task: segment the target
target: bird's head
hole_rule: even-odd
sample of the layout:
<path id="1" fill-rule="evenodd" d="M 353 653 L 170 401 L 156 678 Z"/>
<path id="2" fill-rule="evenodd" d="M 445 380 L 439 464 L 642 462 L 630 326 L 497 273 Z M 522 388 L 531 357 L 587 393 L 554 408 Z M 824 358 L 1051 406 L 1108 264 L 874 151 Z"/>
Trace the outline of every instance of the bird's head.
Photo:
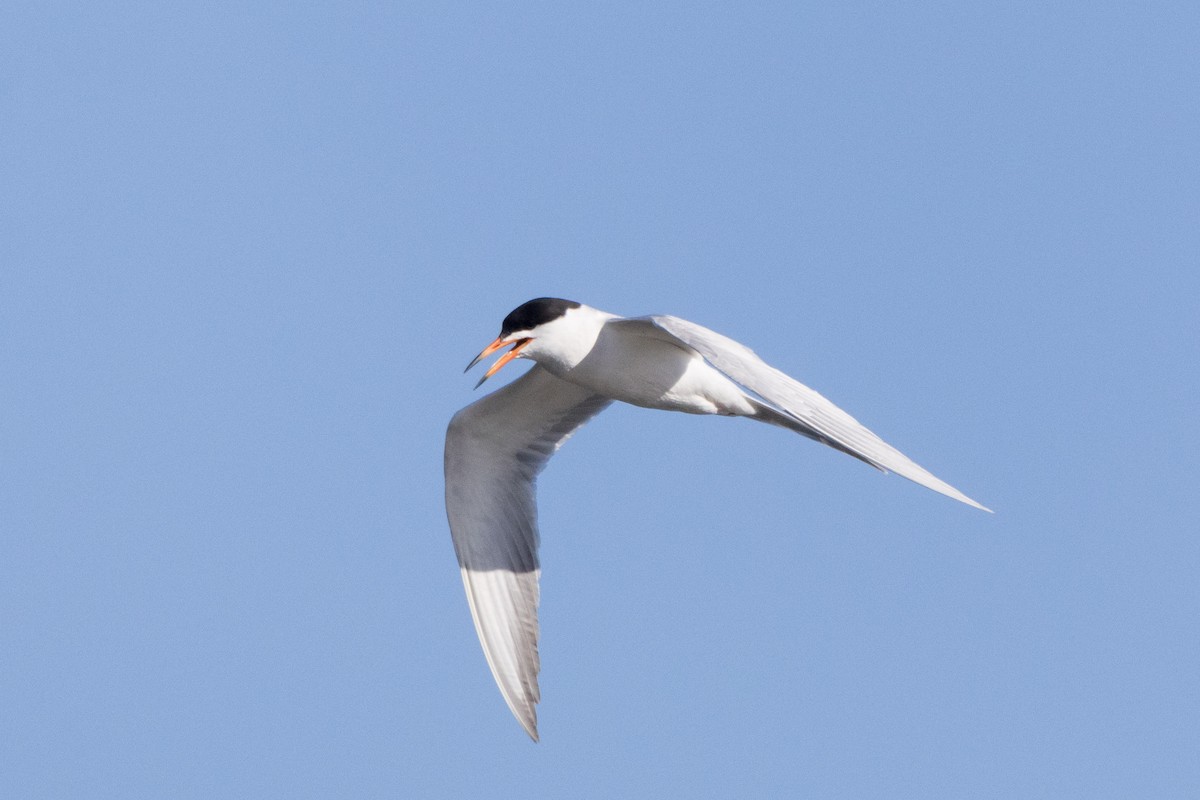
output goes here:
<path id="1" fill-rule="evenodd" d="M 515 358 L 536 358 L 542 345 L 551 344 L 557 324 L 570 310 L 581 308 L 581 303 L 557 298 L 537 298 L 520 305 L 506 316 L 502 323 L 500 335 L 467 365 L 467 371 L 483 359 L 506 346 L 513 345 L 511 349 L 498 359 L 487 371 L 477 384 L 476 388 Z"/>

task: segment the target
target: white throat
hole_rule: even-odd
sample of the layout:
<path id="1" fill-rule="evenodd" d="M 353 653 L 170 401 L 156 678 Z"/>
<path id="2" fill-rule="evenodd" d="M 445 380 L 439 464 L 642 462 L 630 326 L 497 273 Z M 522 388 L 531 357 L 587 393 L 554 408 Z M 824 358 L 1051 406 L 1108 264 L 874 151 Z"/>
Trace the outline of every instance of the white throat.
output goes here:
<path id="1" fill-rule="evenodd" d="M 555 374 L 560 376 L 572 369 L 591 352 L 606 322 L 620 317 L 585 305 L 568 310 L 560 317 L 530 332 L 533 341 L 521 352 L 521 357 L 531 358 Z"/>

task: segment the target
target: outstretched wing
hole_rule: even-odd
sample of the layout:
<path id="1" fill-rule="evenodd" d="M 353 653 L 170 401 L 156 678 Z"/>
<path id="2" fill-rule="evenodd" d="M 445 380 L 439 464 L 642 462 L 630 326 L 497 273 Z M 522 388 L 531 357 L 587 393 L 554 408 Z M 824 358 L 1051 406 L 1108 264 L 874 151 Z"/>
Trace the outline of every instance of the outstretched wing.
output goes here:
<path id="1" fill-rule="evenodd" d="M 807 435 L 826 442 L 886 471 L 894 472 L 921 485 L 977 508 L 990 511 L 912 461 L 820 394 L 767 364 L 746 346 L 702 326 L 674 316 L 658 315 L 620 320 L 615 324 L 640 326 L 646 335 L 655 336 L 695 350 L 715 368 L 798 423 Z"/>
<path id="2" fill-rule="evenodd" d="M 609 399 L 557 378 L 536 364 L 520 379 L 460 410 L 449 423 L 445 448 L 446 507 L 453 540 L 477 634 L 494 677 L 511 710 L 535 742 L 539 660 L 537 651 L 539 579 L 537 514 L 535 492 L 536 477 L 556 450 L 581 426 L 610 403 Z"/>

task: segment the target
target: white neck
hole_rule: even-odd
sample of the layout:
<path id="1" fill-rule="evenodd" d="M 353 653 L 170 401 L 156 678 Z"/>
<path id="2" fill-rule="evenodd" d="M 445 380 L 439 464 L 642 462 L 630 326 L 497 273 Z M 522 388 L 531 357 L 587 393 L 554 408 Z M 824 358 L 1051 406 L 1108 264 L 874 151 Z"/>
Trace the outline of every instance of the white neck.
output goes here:
<path id="1" fill-rule="evenodd" d="M 570 309 L 561 317 L 538 328 L 532 342 L 522 351 L 521 355 L 535 360 L 553 373 L 560 375 L 575 367 L 592 349 L 605 323 L 619 316 L 584 305 Z"/>

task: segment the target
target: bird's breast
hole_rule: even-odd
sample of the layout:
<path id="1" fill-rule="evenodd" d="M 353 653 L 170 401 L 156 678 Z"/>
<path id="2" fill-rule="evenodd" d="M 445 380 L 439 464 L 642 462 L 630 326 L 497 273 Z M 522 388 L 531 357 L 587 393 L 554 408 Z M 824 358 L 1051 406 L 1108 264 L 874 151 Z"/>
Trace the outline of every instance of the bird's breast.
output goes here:
<path id="1" fill-rule="evenodd" d="M 700 414 L 753 414 L 752 407 L 739 387 L 708 364 L 695 352 L 655 338 L 622 334 L 612 335 L 606 332 L 599 336 L 590 351 L 577 363 L 561 372 L 559 376 L 613 399 L 644 407 Z"/>

